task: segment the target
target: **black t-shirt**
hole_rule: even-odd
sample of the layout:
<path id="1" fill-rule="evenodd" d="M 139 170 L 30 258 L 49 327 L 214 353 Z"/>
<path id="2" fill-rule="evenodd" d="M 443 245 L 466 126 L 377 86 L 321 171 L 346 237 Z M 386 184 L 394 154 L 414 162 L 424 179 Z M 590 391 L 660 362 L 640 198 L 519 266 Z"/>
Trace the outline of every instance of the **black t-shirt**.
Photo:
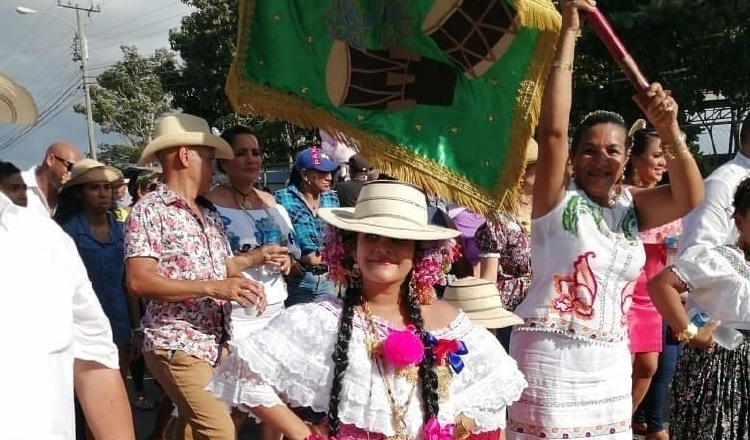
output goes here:
<path id="1" fill-rule="evenodd" d="M 350 181 L 341 182 L 336 185 L 336 189 L 341 207 L 354 207 L 362 187 L 367 182 L 359 180 L 348 180 Z"/>

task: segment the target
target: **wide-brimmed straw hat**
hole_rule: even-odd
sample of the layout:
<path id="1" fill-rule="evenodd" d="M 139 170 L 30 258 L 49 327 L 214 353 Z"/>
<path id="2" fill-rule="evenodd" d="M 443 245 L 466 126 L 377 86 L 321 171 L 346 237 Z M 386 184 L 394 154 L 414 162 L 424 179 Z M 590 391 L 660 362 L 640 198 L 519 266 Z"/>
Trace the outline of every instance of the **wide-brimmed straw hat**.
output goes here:
<path id="1" fill-rule="evenodd" d="M 37 120 L 38 114 L 36 105 L 31 95 L 28 90 L 6 75 L 0 73 L 0 123 L 35 124 Z"/>
<path id="2" fill-rule="evenodd" d="M 112 167 L 91 159 L 82 159 L 74 164 L 70 172 L 71 174 L 69 180 L 63 185 L 63 189 L 88 183 L 101 182 L 113 183 L 124 179 L 123 174 L 116 168 Z"/>
<path id="3" fill-rule="evenodd" d="M 225 140 L 213 134 L 206 120 L 199 117 L 187 114 L 176 114 L 162 118 L 155 127 L 153 139 L 144 149 L 138 162 L 139 165 L 146 165 L 157 160 L 156 153 L 169 148 L 185 146 L 200 146 L 214 148 L 216 152 L 216 159 L 230 159 L 234 157 L 232 148 Z"/>
<path id="4" fill-rule="evenodd" d="M 474 324 L 490 329 L 502 328 L 522 324 L 523 320 L 513 313 L 504 309 L 499 292 L 494 283 L 483 279 L 472 277 L 468 277 L 452 281 L 444 291 L 443 300 L 462 310 Z"/>
<path id="5" fill-rule="evenodd" d="M 327 208 L 319 210 L 319 215 L 322 220 L 340 229 L 378 235 L 392 238 L 423 241 L 441 240 L 453 238 L 461 235 L 459 231 L 429 224 L 425 193 L 420 188 L 406 183 L 394 181 L 375 181 L 363 184 L 354 208 Z"/>

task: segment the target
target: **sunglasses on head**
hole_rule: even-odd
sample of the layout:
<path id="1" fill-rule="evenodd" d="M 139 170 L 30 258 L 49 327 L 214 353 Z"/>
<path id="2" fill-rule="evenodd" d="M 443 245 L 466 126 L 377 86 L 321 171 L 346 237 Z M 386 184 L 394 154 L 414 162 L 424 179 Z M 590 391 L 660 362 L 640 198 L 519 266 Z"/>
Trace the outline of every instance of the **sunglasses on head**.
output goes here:
<path id="1" fill-rule="evenodd" d="M 72 169 L 74 165 L 74 163 L 67 160 L 58 156 L 53 154 L 52 156 L 57 160 L 63 164 L 66 168 L 68 172 L 72 171 Z"/>

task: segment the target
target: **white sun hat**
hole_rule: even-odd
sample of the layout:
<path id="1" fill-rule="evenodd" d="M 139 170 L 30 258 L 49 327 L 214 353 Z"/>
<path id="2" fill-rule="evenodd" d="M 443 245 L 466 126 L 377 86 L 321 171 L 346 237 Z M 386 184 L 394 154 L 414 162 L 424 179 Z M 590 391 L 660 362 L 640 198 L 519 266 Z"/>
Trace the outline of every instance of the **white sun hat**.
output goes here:
<path id="1" fill-rule="evenodd" d="M 425 193 L 420 188 L 406 183 L 395 181 L 375 181 L 365 183 L 362 187 L 354 208 L 324 208 L 318 212 L 322 220 L 340 229 L 378 235 L 392 238 L 422 241 L 443 240 L 453 238 L 461 235 L 459 231 L 429 224 Z"/>

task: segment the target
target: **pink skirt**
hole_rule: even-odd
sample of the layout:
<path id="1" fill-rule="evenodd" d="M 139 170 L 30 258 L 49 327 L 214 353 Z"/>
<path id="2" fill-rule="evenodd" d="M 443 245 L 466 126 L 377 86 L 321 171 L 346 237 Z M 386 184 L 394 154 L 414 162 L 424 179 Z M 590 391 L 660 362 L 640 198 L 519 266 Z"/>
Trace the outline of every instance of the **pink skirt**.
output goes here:
<path id="1" fill-rule="evenodd" d="M 664 268 L 665 253 L 663 244 L 643 244 L 646 254 L 646 261 L 633 293 L 632 304 L 628 313 L 628 322 L 630 342 L 629 347 L 631 353 L 662 352 L 662 320 L 661 316 L 654 306 L 647 291 L 647 282 Z"/>

